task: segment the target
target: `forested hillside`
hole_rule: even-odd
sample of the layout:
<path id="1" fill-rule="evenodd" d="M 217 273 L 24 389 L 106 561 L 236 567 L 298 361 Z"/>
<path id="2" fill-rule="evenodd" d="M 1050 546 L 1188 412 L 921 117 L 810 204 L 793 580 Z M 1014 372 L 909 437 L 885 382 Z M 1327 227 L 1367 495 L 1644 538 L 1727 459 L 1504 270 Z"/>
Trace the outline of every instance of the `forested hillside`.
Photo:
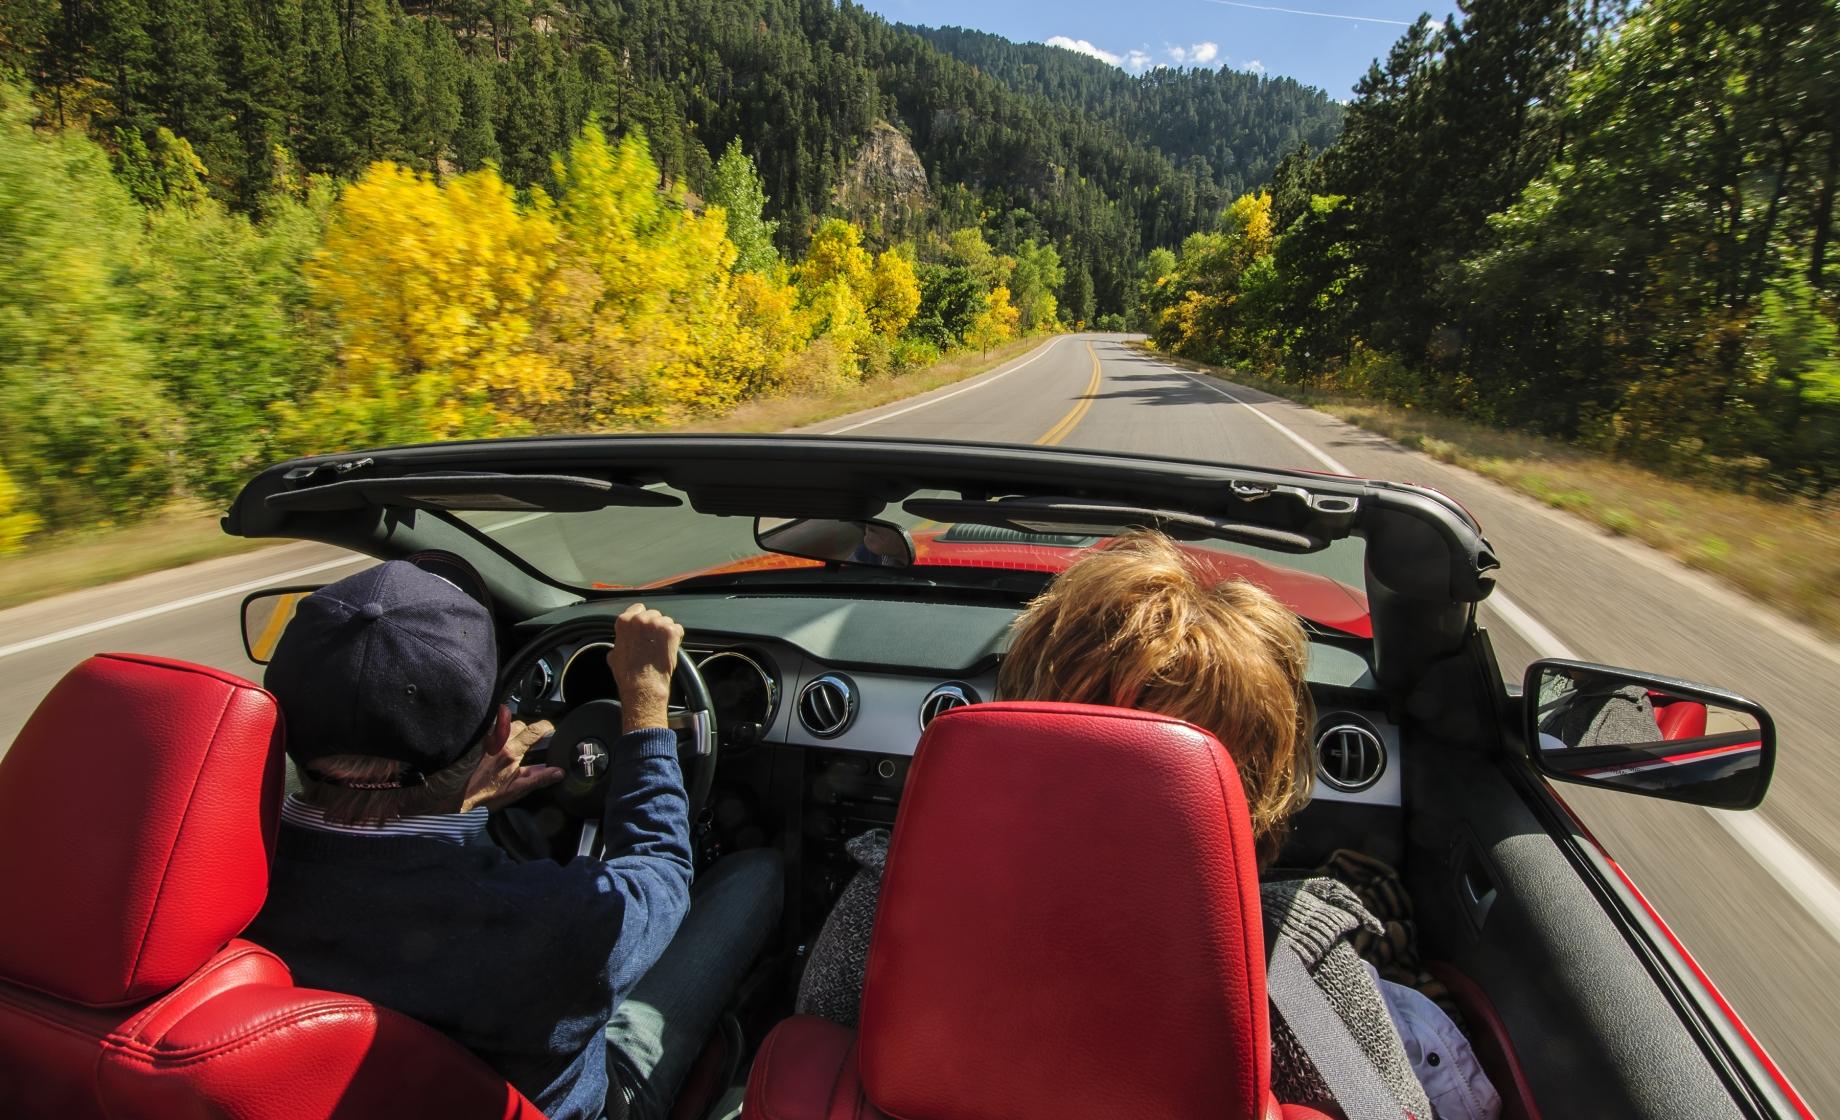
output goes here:
<path id="1" fill-rule="evenodd" d="M 1280 379 L 1326 385 L 1564 438 L 1677 473 L 1778 494 L 1825 496 L 1840 484 L 1840 268 L 1834 259 L 1835 195 L 1840 173 L 1840 7 L 1831 0 L 1651 0 L 1638 6 L 1546 0 L 1469 0 L 1446 27 L 1421 19 L 1362 82 L 1339 139 L 1325 151 L 1297 151 L 1275 169 L 1272 189 L 1238 198 L 1220 228 L 1148 257 L 1141 314 L 1160 344 L 1192 357 L 1241 364 Z"/>
<path id="2" fill-rule="evenodd" d="M 1284 77 L 1268 77 L 1231 69 L 1158 67 L 1136 78 L 1098 59 L 1038 43 L 1019 43 L 972 29 L 912 27 L 911 31 L 1016 90 L 1059 105 L 1076 107 L 1095 119 L 1115 125 L 1121 133 L 1147 143 L 1180 167 L 1206 175 L 1230 197 L 1266 183 L 1279 159 L 1303 144 L 1320 150 L 1336 139 L 1342 120 L 1341 107 L 1321 91 Z"/>
<path id="3" fill-rule="evenodd" d="M 1134 264 L 1144 250 L 1206 227 L 1230 193 L 1257 180 L 1293 138 L 1319 139 L 1334 127 L 1333 105 L 1291 83 L 1222 84 L 1222 94 L 1154 135 L 1168 156 L 1141 144 L 1137 129 L 1159 114 L 1151 96 L 1135 117 L 1096 104 L 1081 112 L 1050 88 L 1017 89 L 850 4 L 819 0 L 494 0 L 32 0 L 10 0 L 0 18 L 0 62 L 25 73 L 48 99 L 57 123 L 84 122 L 104 144 L 155 143 L 161 126 L 187 141 L 203 163 L 212 192 L 247 213 L 290 176 L 319 173 L 346 180 L 379 159 L 426 171 L 467 172 L 492 163 L 513 186 L 555 187 L 551 161 L 592 114 L 613 134 L 644 130 L 662 171 L 697 192 L 706 191 L 717 153 L 737 138 L 759 165 L 782 248 L 798 251 L 828 208 L 842 170 L 876 120 L 888 120 L 909 134 L 939 193 L 935 230 L 1015 211 L 1009 229 L 1057 245 L 1081 291 L 1061 293 L 1083 318 L 1125 308 Z M 927 233 L 927 229 L 869 230 L 877 240 Z"/>
<path id="4" fill-rule="evenodd" d="M 838 387 L 1064 323 L 1123 322 L 1144 250 L 1211 227 L 1231 186 L 1293 135 L 1334 126 L 1326 101 L 1274 83 L 1239 91 L 1236 130 L 1268 102 L 1282 122 L 1220 141 L 1229 169 L 1163 154 L 1131 135 L 1132 119 L 1010 84 L 855 6 L 819 0 L 8 0 L 0 23 L 0 552 L 38 532 L 134 519 L 180 494 L 222 500 L 257 463 L 291 453 L 383 442 L 678 423 L 760 394 Z M 874 195 L 892 180 L 905 192 L 896 205 Z"/>

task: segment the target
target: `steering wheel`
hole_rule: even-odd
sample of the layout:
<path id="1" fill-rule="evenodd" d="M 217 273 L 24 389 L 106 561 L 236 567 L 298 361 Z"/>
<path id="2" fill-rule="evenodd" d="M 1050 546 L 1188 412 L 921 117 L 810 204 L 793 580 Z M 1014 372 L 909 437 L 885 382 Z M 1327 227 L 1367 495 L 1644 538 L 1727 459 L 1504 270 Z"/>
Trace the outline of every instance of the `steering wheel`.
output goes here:
<path id="1" fill-rule="evenodd" d="M 557 724 L 543 758 L 526 756 L 526 764 L 546 763 L 564 770 L 564 779 L 543 791 L 565 812 L 581 821 L 581 832 L 576 855 L 600 855 L 600 824 L 605 809 L 612 752 L 623 733 L 623 713 L 618 699 L 595 699 L 573 706 Z M 689 821 L 698 821 L 712 785 L 717 761 L 717 728 L 713 702 L 701 674 L 689 655 L 680 647 L 673 676 L 674 691 L 681 695 L 683 707 L 670 710 L 666 725 L 675 732 L 688 800 Z M 597 642 L 609 642 L 610 623 L 602 618 L 561 624 L 543 632 L 516 652 L 502 667 L 497 693 L 499 703 L 504 705 L 539 655 L 586 636 Z"/>

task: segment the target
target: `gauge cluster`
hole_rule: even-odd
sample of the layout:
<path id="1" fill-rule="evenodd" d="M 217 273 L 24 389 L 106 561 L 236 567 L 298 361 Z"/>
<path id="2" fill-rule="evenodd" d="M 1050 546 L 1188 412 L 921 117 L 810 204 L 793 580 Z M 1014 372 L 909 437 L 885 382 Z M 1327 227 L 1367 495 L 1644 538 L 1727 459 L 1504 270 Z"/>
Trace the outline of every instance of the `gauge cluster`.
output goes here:
<path id="1" fill-rule="evenodd" d="M 595 642 L 580 646 L 569 656 L 562 671 L 556 698 L 565 704 L 574 705 L 597 699 L 620 699 L 615 679 L 609 661 L 612 645 L 607 642 Z"/>
<path id="2" fill-rule="evenodd" d="M 780 687 L 774 659 L 755 649 L 686 647 L 709 689 L 723 745 L 733 748 L 750 746 L 765 738 L 779 707 Z M 556 719 L 578 704 L 601 699 L 619 700 L 619 690 L 607 658 L 613 646 L 604 640 L 563 646 L 540 656 L 511 688 L 509 699 L 515 715 L 522 720 Z"/>

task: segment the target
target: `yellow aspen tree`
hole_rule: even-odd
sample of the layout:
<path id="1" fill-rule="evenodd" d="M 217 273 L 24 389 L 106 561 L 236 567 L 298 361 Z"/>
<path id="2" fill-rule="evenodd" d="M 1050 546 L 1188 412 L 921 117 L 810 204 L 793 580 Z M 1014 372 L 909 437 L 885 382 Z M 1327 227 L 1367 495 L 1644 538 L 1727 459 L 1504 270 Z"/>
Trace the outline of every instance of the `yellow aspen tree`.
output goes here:
<path id="1" fill-rule="evenodd" d="M 40 520 L 29 511 L 16 509 L 22 498 L 18 487 L 4 468 L 0 466 L 0 555 L 16 551 L 26 537 L 36 530 Z"/>
<path id="2" fill-rule="evenodd" d="M 587 264 L 602 281 L 604 306 L 641 308 L 682 283 L 683 278 L 672 273 L 685 263 L 665 246 L 674 214 L 659 189 L 659 173 L 643 134 L 632 133 L 613 147 L 597 123 L 590 121 L 572 143 L 566 156 L 555 159 L 553 169 L 559 192 L 555 216 L 566 235 L 570 256 Z"/>
<path id="3" fill-rule="evenodd" d="M 991 346 L 997 345 L 1013 337 L 1019 320 L 1019 311 L 1011 304 L 1009 288 L 999 285 L 985 296 L 985 307 L 973 319 L 966 333 L 967 342 L 978 347 L 986 355 Z"/>
<path id="4" fill-rule="evenodd" d="M 861 244 L 861 230 L 845 219 L 831 218 L 821 223 L 811 239 L 806 255 L 794 271 L 802 306 L 808 316 L 813 337 L 830 339 L 850 362 L 852 375 L 860 376 L 873 339 L 900 309 L 894 305 L 885 307 L 879 320 L 875 312 L 876 264 Z"/>
<path id="5" fill-rule="evenodd" d="M 857 291 L 841 277 L 835 277 L 811 289 L 801 286 L 800 293 L 812 337 L 829 339 L 855 363 L 861 358 L 875 329 Z M 852 372 L 859 376 L 862 370 L 857 366 Z"/>
<path id="6" fill-rule="evenodd" d="M 572 293 L 569 307 L 554 322 L 559 346 L 581 391 L 576 406 L 586 424 L 656 423 L 733 403 L 758 379 L 758 348 L 744 335 L 731 271 L 737 252 L 726 236 L 726 216 L 718 206 L 699 216 L 689 210 L 682 197 L 659 190 L 659 172 L 643 136 L 634 132 L 613 146 L 592 120 L 553 167 L 561 191 L 555 206 Z"/>
<path id="7" fill-rule="evenodd" d="M 1274 233 L 1271 196 L 1268 192 L 1261 191 L 1240 196 L 1230 205 L 1224 215 L 1223 230 L 1229 239 L 1233 266 L 1236 273 L 1245 271 L 1257 258 L 1269 255 L 1273 249 Z"/>
<path id="8" fill-rule="evenodd" d="M 907 257 L 893 250 L 887 250 L 877 256 L 869 280 L 867 313 L 875 329 L 891 340 L 911 322 L 918 310 L 921 299 L 920 286 L 913 266 Z"/>
<path id="9" fill-rule="evenodd" d="M 331 316 L 338 339 L 338 367 L 297 414 L 282 419 L 303 426 L 313 446 L 481 435 L 524 428 L 533 412 L 558 400 L 569 384 L 566 375 L 538 347 L 533 323 L 556 268 L 557 228 L 544 212 L 520 213 L 511 190 L 491 168 L 453 178 L 444 186 L 399 165 L 383 161 L 346 189 L 333 211 L 323 247 L 307 267 L 316 296 Z"/>
<path id="10" fill-rule="evenodd" d="M 841 218 L 830 218 L 821 223 L 809 243 L 806 254 L 795 270 L 796 280 L 802 290 L 815 291 L 833 280 L 840 280 L 860 295 L 868 291 L 871 283 L 872 264 L 870 256 L 861 246 L 861 231 L 853 224 Z"/>
<path id="11" fill-rule="evenodd" d="M 779 265 L 771 273 L 739 272 L 734 277 L 733 290 L 741 331 L 740 345 L 750 348 L 752 358 L 747 364 L 743 394 L 747 395 L 775 388 L 782 382 L 786 368 L 808 342 L 807 320 L 798 309 L 798 291 L 787 279 L 787 270 Z"/>

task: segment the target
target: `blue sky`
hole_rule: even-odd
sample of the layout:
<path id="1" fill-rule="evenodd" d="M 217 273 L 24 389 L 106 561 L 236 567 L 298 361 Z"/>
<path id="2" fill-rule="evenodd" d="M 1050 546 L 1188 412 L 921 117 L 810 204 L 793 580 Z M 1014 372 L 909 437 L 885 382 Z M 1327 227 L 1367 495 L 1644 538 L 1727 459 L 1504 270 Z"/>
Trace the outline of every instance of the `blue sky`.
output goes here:
<path id="1" fill-rule="evenodd" d="M 867 8 L 895 22 L 976 28 L 1019 41 L 1050 42 L 1094 55 L 1134 73 L 1156 65 L 1227 66 L 1294 78 L 1345 99 L 1373 59 L 1383 56 L 1412 20 L 1428 9 L 1440 20 L 1452 4 L 1426 6 L 1425 0 L 1167 0 L 1114 0 L 1110 3 L 1015 0 L 861 0 Z"/>

